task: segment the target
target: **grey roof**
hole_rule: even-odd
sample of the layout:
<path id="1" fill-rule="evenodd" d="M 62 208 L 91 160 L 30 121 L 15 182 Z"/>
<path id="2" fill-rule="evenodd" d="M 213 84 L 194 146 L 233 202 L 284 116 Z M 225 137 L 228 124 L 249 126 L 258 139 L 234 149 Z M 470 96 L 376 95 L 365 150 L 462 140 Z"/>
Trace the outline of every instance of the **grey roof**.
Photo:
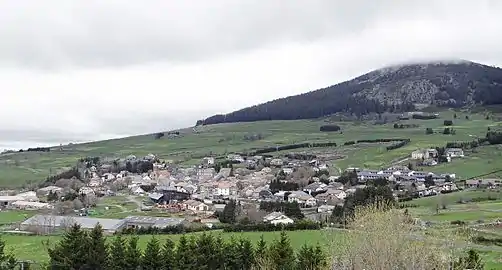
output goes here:
<path id="1" fill-rule="evenodd" d="M 157 227 L 161 228 L 169 226 L 175 226 L 181 224 L 186 219 L 182 218 L 170 218 L 160 217 L 138 216 L 129 216 L 124 219 L 127 222 L 143 223 L 148 224 L 151 226 Z"/>
<path id="2" fill-rule="evenodd" d="M 178 190 L 174 187 L 165 185 L 159 185 L 158 187 L 157 185 L 155 189 L 158 191 L 174 191 Z"/>
<path id="3" fill-rule="evenodd" d="M 150 198 L 154 200 L 160 200 L 158 199 L 162 198 L 163 194 L 159 193 L 149 193 L 148 197 L 149 195 L 149 199 Z"/>
<path id="4" fill-rule="evenodd" d="M 82 228 L 87 229 L 91 229 L 95 227 L 98 223 L 102 226 L 104 230 L 115 230 L 119 228 L 123 225 L 124 221 L 119 219 L 112 219 L 98 218 L 65 216 L 45 215 L 35 215 L 20 224 L 28 226 L 32 225 L 43 226 L 52 226 L 56 227 L 66 226 L 70 226 L 74 224 L 79 224 Z"/>

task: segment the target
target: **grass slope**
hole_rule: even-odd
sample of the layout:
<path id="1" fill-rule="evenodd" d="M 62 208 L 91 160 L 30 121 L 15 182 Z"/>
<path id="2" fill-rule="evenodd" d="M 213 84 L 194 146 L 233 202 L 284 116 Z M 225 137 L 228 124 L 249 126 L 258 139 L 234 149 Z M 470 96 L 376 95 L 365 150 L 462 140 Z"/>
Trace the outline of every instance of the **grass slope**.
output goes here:
<path id="1" fill-rule="evenodd" d="M 212 154 L 221 155 L 232 152 L 248 150 L 262 147 L 311 141 L 334 141 L 340 145 L 349 140 L 387 138 L 392 137 L 409 138 L 413 141 L 405 147 L 391 151 L 386 151 L 383 145 L 372 145 L 337 147 L 335 152 L 343 154 L 346 158 L 334 162 L 337 167 L 344 168 L 351 166 L 378 168 L 398 159 L 406 157 L 412 151 L 420 148 L 432 146 L 442 146 L 449 141 L 470 141 L 476 136 L 484 137 L 488 127 L 497 128 L 501 123 L 485 119 L 483 114 L 470 114 L 457 112 L 458 119 L 454 119 L 455 135 L 442 135 L 443 119 L 453 119 L 453 111 L 441 112 L 441 119 L 431 120 L 411 120 L 401 122 L 417 124 L 421 127 L 406 129 L 393 129 L 393 123 L 378 125 L 361 122 L 334 122 L 342 127 L 343 133 L 327 133 L 319 132 L 319 127 L 327 122 L 322 120 L 267 121 L 250 123 L 220 124 L 198 127 L 196 133 L 189 129 L 185 130 L 180 138 L 163 138 L 155 140 L 153 135 L 146 135 L 67 146 L 61 151 L 57 150 L 47 153 L 14 153 L 0 155 L 0 187 L 19 187 L 26 184 L 38 183 L 48 176 L 73 165 L 79 158 L 88 156 L 123 157 L 132 154 L 140 156 L 152 153 L 162 158 L 181 162 L 188 165 L 198 163 L 201 157 Z M 480 148 L 477 153 L 473 153 L 468 158 L 438 167 L 440 171 L 459 170 L 458 175 L 467 178 L 496 168 L 502 155 L 497 146 L 490 148 Z M 244 140 L 244 136 L 258 133 L 264 135 L 264 139 L 257 141 Z M 426 135 L 424 129 L 428 127 L 433 128 L 438 134 Z M 466 120 L 464 115 L 469 115 L 470 119 Z"/>

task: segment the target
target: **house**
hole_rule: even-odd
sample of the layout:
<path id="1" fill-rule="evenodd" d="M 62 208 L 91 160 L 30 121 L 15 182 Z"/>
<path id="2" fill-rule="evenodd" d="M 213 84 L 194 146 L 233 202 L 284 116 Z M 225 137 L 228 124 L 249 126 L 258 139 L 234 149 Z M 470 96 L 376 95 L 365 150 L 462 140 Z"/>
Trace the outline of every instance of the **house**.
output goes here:
<path id="1" fill-rule="evenodd" d="M 294 220 L 293 220 L 282 213 L 280 212 L 272 212 L 264 217 L 263 220 L 264 223 L 267 223 L 275 225 L 282 224 L 290 224 L 294 223 Z"/>
<path id="2" fill-rule="evenodd" d="M 273 166 L 277 167 L 281 167 L 284 163 L 282 159 L 273 159 L 270 161 L 270 165 Z"/>
<path id="3" fill-rule="evenodd" d="M 88 195 L 93 194 L 93 195 L 95 194 L 93 189 L 89 187 L 84 186 L 79 189 L 79 194 L 84 195 Z"/>
<path id="4" fill-rule="evenodd" d="M 420 159 L 424 159 L 437 158 L 438 154 L 438 151 L 435 149 L 425 149 L 421 150 L 417 150 L 412 152 L 411 155 L 411 159 L 419 160 Z"/>
<path id="5" fill-rule="evenodd" d="M 102 180 L 106 182 L 109 181 L 114 180 L 115 178 L 115 176 L 111 173 L 105 173 L 104 175 L 103 173 Z"/>
<path id="6" fill-rule="evenodd" d="M 445 155 L 448 157 L 452 158 L 457 157 L 464 157 L 464 153 L 462 149 L 460 148 L 447 148 L 445 151 Z"/>
<path id="7" fill-rule="evenodd" d="M 159 202 L 164 202 L 179 201 L 186 200 L 190 198 L 190 194 L 185 192 L 181 192 L 179 191 L 174 187 L 172 186 L 160 185 L 155 187 L 156 194 L 157 192 L 158 193 L 163 194 L 161 198 L 156 201 Z M 158 197 L 157 193 L 156 195 L 155 197 Z M 151 196 L 149 197 L 153 199 Z"/>
<path id="8" fill-rule="evenodd" d="M 333 205 L 322 205 L 318 207 L 317 212 L 320 213 L 332 213 L 334 208 L 336 207 Z"/>
<path id="9" fill-rule="evenodd" d="M 218 182 L 218 187 L 216 189 L 216 195 L 221 196 L 230 196 L 230 186 L 231 186 L 229 182 L 220 182 L 219 184 Z"/>
<path id="10" fill-rule="evenodd" d="M 316 199 L 309 194 L 306 193 L 302 191 L 293 191 L 288 197 L 288 202 L 296 202 L 299 204 L 307 206 L 315 206 L 317 203 Z"/>
<path id="11" fill-rule="evenodd" d="M 40 201 L 39 200 L 37 196 L 36 192 L 32 191 L 29 191 L 25 192 L 17 194 L 17 196 L 22 197 L 24 201 L 36 202 Z"/>
<path id="12" fill-rule="evenodd" d="M 239 163 L 243 163 L 245 161 L 243 157 L 240 155 L 235 154 L 231 154 L 227 156 L 227 159 L 230 161 Z"/>
<path id="13" fill-rule="evenodd" d="M 219 213 L 223 212 L 224 209 L 226 205 L 224 204 L 215 204 L 214 203 L 213 208 L 215 212 L 221 212 Z"/>
<path id="14" fill-rule="evenodd" d="M 207 167 L 211 166 L 215 164 L 215 158 L 213 157 L 204 157 L 201 162 L 202 165 L 206 167 Z"/>
<path id="15" fill-rule="evenodd" d="M 155 203 L 160 203 L 162 198 L 163 198 L 164 195 L 161 193 L 157 193 L 153 192 L 155 193 L 149 193 L 148 195 L 151 200 Z"/>
<path id="16" fill-rule="evenodd" d="M 328 189 L 329 188 L 342 190 L 344 189 L 344 185 L 342 183 L 338 182 L 333 182 L 329 183 Z"/>
<path id="17" fill-rule="evenodd" d="M 194 200 L 188 200 L 184 202 L 183 203 L 183 208 L 188 210 L 196 212 L 200 212 L 209 211 L 209 206 L 202 202 Z"/>
<path id="18" fill-rule="evenodd" d="M 309 194 L 311 194 L 314 192 L 318 192 L 322 191 L 327 190 L 327 185 L 321 182 L 314 182 L 308 185 L 303 188 L 303 191 Z"/>
<path id="19" fill-rule="evenodd" d="M 48 209 L 52 209 L 53 207 L 51 204 L 47 203 L 38 202 L 30 201 L 16 201 L 12 203 L 11 203 L 10 207 L 13 208 L 23 210 L 33 210 Z"/>
<path id="20" fill-rule="evenodd" d="M 133 187 L 131 190 L 131 193 L 135 195 L 142 195 L 146 194 L 145 190 L 144 190 L 139 186 L 135 186 L 137 187 Z"/>
<path id="21" fill-rule="evenodd" d="M 475 180 L 466 180 L 465 185 L 466 188 L 487 188 L 496 187 L 501 185 L 502 180 L 498 179 L 477 179 Z"/>
<path id="22" fill-rule="evenodd" d="M 294 170 L 293 169 L 293 168 L 286 167 L 281 170 L 285 173 L 284 174 L 288 175 L 292 174 Z"/>
<path id="23" fill-rule="evenodd" d="M 74 224 L 78 224 L 82 229 L 86 229 L 88 230 L 94 228 L 98 223 L 102 226 L 104 233 L 110 234 L 122 228 L 123 220 L 117 219 L 94 218 L 84 217 L 58 216 L 52 215 L 36 215 L 20 223 L 20 229 L 24 231 L 28 231 L 41 234 L 47 234 L 52 233 L 56 231 L 68 228 Z"/>
<path id="24" fill-rule="evenodd" d="M 424 160 L 421 164 L 424 166 L 434 166 L 438 164 L 438 162 L 436 160 L 432 159 L 428 159 Z"/>
<path id="25" fill-rule="evenodd" d="M 0 207 L 7 207 L 11 205 L 13 203 L 17 201 L 23 201 L 24 199 L 23 197 L 17 196 L 0 196 Z"/>
<path id="26" fill-rule="evenodd" d="M 323 204 L 324 204 L 331 200 L 337 200 L 335 201 L 342 200 L 342 201 L 347 197 L 347 193 L 345 191 L 336 189 L 328 189 L 326 192 L 316 195 L 315 199 L 316 199 L 318 203 Z"/>

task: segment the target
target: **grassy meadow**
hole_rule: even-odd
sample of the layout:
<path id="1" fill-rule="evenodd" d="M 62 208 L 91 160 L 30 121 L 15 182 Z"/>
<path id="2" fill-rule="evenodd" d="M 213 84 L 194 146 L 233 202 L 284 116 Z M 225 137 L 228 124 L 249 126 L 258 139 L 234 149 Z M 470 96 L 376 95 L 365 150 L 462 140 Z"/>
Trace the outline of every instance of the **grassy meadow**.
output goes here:
<path id="1" fill-rule="evenodd" d="M 20 259 L 40 262 L 48 260 L 47 249 L 47 241 L 49 244 L 59 241 L 60 236 L 44 236 L 22 235 L 5 234 L 0 237 L 6 242 L 6 249 L 11 251 Z M 299 249 L 304 244 L 318 244 L 325 246 L 329 245 L 336 240 L 340 236 L 340 232 L 330 232 L 322 230 L 318 231 L 293 231 L 287 232 L 292 245 L 295 249 Z M 258 242 L 261 236 L 264 236 L 265 241 L 270 242 L 279 237 L 280 232 L 256 232 L 226 233 L 215 231 L 210 233 L 216 234 L 220 234 L 224 239 L 244 237 L 249 239 L 254 243 Z M 147 243 L 152 236 L 150 235 L 141 235 L 139 238 L 139 245 L 141 249 L 145 248 Z M 156 237 L 161 240 L 169 238 L 176 242 L 182 235 L 157 235 Z"/>
<path id="2" fill-rule="evenodd" d="M 441 118 L 433 120 L 407 120 L 399 123 L 419 124 L 419 128 L 393 129 L 393 123 L 378 125 L 368 122 L 333 122 L 328 119 L 284 121 L 264 121 L 260 122 L 223 124 L 197 127 L 195 131 L 190 128 L 181 131 L 181 136 L 177 138 L 164 137 L 156 140 L 153 135 L 146 135 L 81 144 L 64 146 L 61 152 L 58 146 L 48 153 L 31 152 L 0 154 L 0 187 L 14 188 L 43 181 L 47 176 L 74 165 L 79 158 L 89 156 L 114 157 L 122 158 L 131 154 L 140 156 L 152 153 L 163 159 L 176 161 L 188 165 L 198 163 L 202 157 L 212 154 L 221 155 L 228 153 L 256 149 L 256 148 L 309 141 L 330 141 L 337 142 L 339 146 L 332 150 L 336 153 L 340 153 L 344 158 L 333 162 L 336 167 L 343 169 L 350 166 L 370 168 L 379 168 L 406 157 L 414 150 L 425 147 L 442 146 L 449 141 L 471 141 L 477 136 L 484 137 L 488 127 L 497 128 L 502 123 L 486 120 L 483 113 L 468 113 L 456 112 L 457 119 L 453 119 L 453 110 L 440 113 Z M 498 147 L 481 147 L 474 153 L 469 153 L 467 158 L 433 168 L 439 171 L 458 171 L 459 178 L 468 178 L 498 167 L 502 154 Z M 348 140 L 389 138 L 410 138 L 412 143 L 402 148 L 386 152 L 384 145 L 366 145 L 340 146 Z M 454 120 L 455 135 L 441 135 L 445 118 Z M 344 132 L 320 132 L 318 127 L 328 123 L 340 125 Z M 255 141 L 245 140 L 244 135 L 262 134 L 265 138 Z M 425 135 L 425 128 L 433 128 L 436 133 L 431 135 Z"/>

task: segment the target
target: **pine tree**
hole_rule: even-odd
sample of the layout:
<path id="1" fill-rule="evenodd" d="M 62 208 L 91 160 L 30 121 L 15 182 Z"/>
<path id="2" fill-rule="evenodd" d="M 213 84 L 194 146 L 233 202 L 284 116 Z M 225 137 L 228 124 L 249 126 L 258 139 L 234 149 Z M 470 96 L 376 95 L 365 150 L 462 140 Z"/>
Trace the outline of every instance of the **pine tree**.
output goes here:
<path id="1" fill-rule="evenodd" d="M 295 257 L 293 249 L 291 246 L 289 239 L 285 231 L 282 231 L 279 240 L 275 240 L 270 247 L 270 258 L 275 269 L 280 270 L 290 270 L 295 268 Z"/>
<path id="2" fill-rule="evenodd" d="M 262 261 L 266 259 L 267 251 L 267 245 L 264 239 L 264 238 L 263 234 L 262 234 L 258 243 L 255 251 L 255 261 L 258 262 Z"/>
<path id="3" fill-rule="evenodd" d="M 238 251 L 240 260 L 240 264 L 241 268 L 239 269 L 247 270 L 251 269 L 254 263 L 254 253 L 252 245 L 249 239 L 241 238 L 239 241 L 238 245 L 239 249 Z"/>
<path id="4" fill-rule="evenodd" d="M 166 270 L 170 270 L 174 269 L 175 257 L 175 246 L 174 242 L 170 239 L 168 238 L 164 244 L 161 251 L 161 256 L 162 268 L 160 269 Z"/>
<path id="5" fill-rule="evenodd" d="M 230 224 L 235 223 L 236 217 L 236 208 L 237 206 L 235 201 L 234 200 L 230 200 L 225 206 L 220 216 L 220 221 L 223 223 L 228 223 Z"/>
<path id="6" fill-rule="evenodd" d="M 224 262 L 224 269 L 235 270 L 240 270 L 239 260 L 240 260 L 238 252 L 238 244 L 235 238 L 232 236 L 229 241 L 225 242 L 224 245 L 224 255 L 225 253 Z"/>
<path id="7" fill-rule="evenodd" d="M 326 261 L 326 256 L 321 247 L 319 244 L 317 244 L 315 249 L 312 251 L 314 251 L 313 255 L 314 259 L 313 260 L 313 264 L 317 267 L 314 269 L 325 269 L 328 264 L 327 259 Z"/>
<path id="8" fill-rule="evenodd" d="M 113 270 L 120 270 L 127 269 L 126 254 L 126 242 L 124 238 L 123 239 L 121 235 L 119 235 L 114 238 L 112 244 L 111 242 L 108 261 L 108 269 Z"/>
<path id="9" fill-rule="evenodd" d="M 142 257 L 141 258 L 141 269 L 144 270 L 156 270 L 161 269 L 162 265 L 162 259 L 160 252 L 159 254 L 160 249 L 160 245 L 158 240 L 154 237 L 153 236 L 147 244 L 146 248 Z"/>
<path id="10" fill-rule="evenodd" d="M 196 265 L 195 266 L 196 269 L 218 269 L 221 262 L 217 260 L 218 258 L 215 253 L 215 250 L 222 247 L 216 247 L 215 244 L 214 237 L 210 234 L 202 233 L 197 237 L 196 242 L 194 253 L 196 257 L 195 261 Z"/>
<path id="11" fill-rule="evenodd" d="M 314 270 L 314 262 L 313 264 L 314 256 L 314 251 L 312 247 L 305 244 L 304 244 L 299 251 L 297 257 L 298 260 L 297 267 L 298 270 Z"/>
<path id="12" fill-rule="evenodd" d="M 48 249 L 50 259 L 49 264 L 51 269 L 55 270 L 72 269 L 82 269 L 86 265 L 88 256 L 87 257 L 86 242 L 88 241 L 86 232 L 81 229 L 79 224 L 75 224 L 70 227 L 68 231 L 64 233 L 62 239 L 53 247 Z"/>
<path id="13" fill-rule="evenodd" d="M 191 244 L 185 235 L 182 235 L 179 240 L 177 244 L 176 252 L 175 256 L 176 258 L 175 265 L 175 269 L 180 270 L 186 270 L 195 269 L 192 267 L 193 257 L 193 250 L 191 250 Z"/>
<path id="14" fill-rule="evenodd" d="M 130 238 L 127 245 L 126 252 L 125 261 L 126 259 L 126 268 L 124 269 L 131 270 L 136 270 L 140 267 L 141 252 L 138 247 L 138 237 L 135 236 Z"/>
<path id="15" fill-rule="evenodd" d="M 86 248 L 87 262 L 84 268 L 87 269 L 98 270 L 105 269 L 107 264 L 108 252 L 103 234 L 102 226 L 98 223 L 90 232 L 87 237 Z"/>

